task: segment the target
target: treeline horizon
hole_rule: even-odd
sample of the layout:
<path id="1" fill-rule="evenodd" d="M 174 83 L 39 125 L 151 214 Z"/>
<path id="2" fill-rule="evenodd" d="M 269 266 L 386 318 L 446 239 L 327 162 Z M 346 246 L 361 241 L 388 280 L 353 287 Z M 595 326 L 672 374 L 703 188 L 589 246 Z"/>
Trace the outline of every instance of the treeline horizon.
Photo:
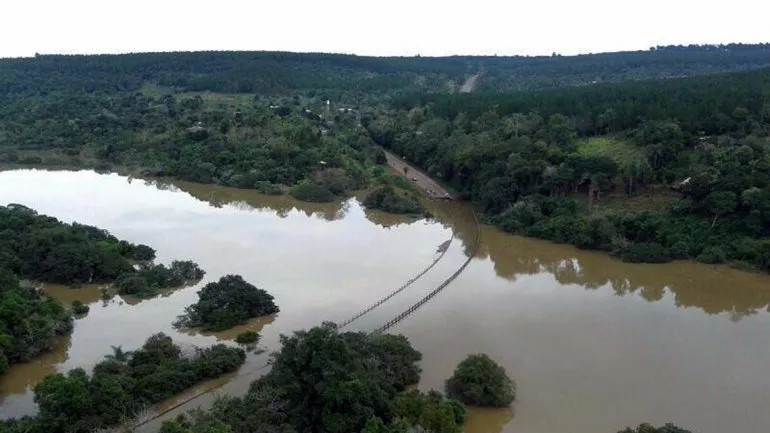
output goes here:
<path id="1" fill-rule="evenodd" d="M 402 91 L 445 92 L 459 90 L 459 86 L 470 76 L 481 74 L 476 90 L 495 92 L 538 90 L 587 85 L 598 83 L 670 78 L 747 70 L 770 66 L 770 43 L 754 44 L 698 45 L 652 47 L 648 50 L 545 56 L 487 56 L 457 55 L 440 57 L 418 56 L 361 56 L 352 54 L 300 53 L 273 51 L 187 51 L 111 54 L 47 54 L 28 57 L 0 59 L 0 99 L 16 94 L 56 91 L 113 92 L 137 90 L 143 83 L 153 81 L 161 85 L 188 91 L 279 94 L 291 91 L 332 91 L 364 97 L 371 94 L 389 94 Z"/>

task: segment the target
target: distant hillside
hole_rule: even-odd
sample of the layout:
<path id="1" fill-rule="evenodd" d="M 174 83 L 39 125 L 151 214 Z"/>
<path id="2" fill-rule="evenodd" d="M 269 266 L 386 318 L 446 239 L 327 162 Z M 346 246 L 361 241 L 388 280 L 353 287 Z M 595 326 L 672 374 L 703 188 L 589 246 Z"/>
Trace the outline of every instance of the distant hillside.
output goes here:
<path id="1" fill-rule="evenodd" d="M 645 51 L 594 54 L 574 56 L 524 57 L 480 57 L 476 56 L 430 57 L 367 57 L 337 54 L 310 54 L 267 52 L 188 52 L 82 56 L 44 55 L 23 59 L 0 59 L 0 97 L 49 91 L 117 92 L 138 90 L 142 84 L 149 82 L 183 91 L 208 91 L 232 93 L 284 94 L 288 92 L 328 92 L 330 97 L 342 94 L 363 94 L 376 95 L 402 91 L 455 92 L 471 75 L 480 74 L 473 91 L 505 92 L 548 89 L 597 83 L 657 79 L 747 70 L 770 66 L 770 44 L 748 45 L 732 44 L 719 46 L 658 47 Z"/>

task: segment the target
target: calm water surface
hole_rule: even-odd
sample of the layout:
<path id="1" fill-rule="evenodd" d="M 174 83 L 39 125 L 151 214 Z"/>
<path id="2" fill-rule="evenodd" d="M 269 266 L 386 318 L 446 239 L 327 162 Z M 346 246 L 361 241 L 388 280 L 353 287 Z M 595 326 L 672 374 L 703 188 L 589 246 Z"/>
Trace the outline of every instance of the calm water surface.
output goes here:
<path id="1" fill-rule="evenodd" d="M 512 410 L 471 410 L 466 430 L 470 433 L 612 433 L 630 424 L 673 422 L 702 433 L 761 432 L 770 424 L 770 313 L 770 277 L 686 262 L 661 265 L 632 265 L 566 246 L 506 235 L 491 228 L 483 228 L 481 249 L 465 272 L 441 294 L 391 331 L 405 334 L 424 355 L 421 389 L 440 388 L 459 361 L 469 353 L 485 352 L 500 362 L 517 381 L 519 399 Z M 253 192 L 178 182 L 151 182 L 89 172 L 55 172 L 20 170 L 0 173 L 0 204 L 21 203 L 66 221 L 77 221 L 106 228 L 118 237 L 156 247 L 159 262 L 192 258 L 208 272 L 202 284 L 228 273 L 238 273 L 275 296 L 282 313 L 221 334 L 178 333 L 170 324 L 196 297 L 197 286 L 178 290 L 151 300 L 100 300 L 98 286 L 79 289 L 47 285 L 46 290 L 68 303 L 77 298 L 92 305 L 89 315 L 77 321 L 73 335 L 61 340 L 56 350 L 30 363 L 16 366 L 0 381 L 0 415 L 6 417 L 35 412 L 30 388 L 47 374 L 96 363 L 116 345 L 134 349 L 153 333 L 163 331 L 182 343 L 203 345 L 231 341 L 237 333 L 250 328 L 263 333 L 262 348 L 276 349 L 278 336 L 325 320 L 342 321 L 392 290 L 434 261 L 437 246 L 456 235 L 445 257 L 429 272 L 406 291 L 351 325 L 352 330 L 371 330 L 398 314 L 450 275 L 465 259 L 474 230 L 468 209 L 457 204 L 432 205 L 438 221 L 412 220 L 363 210 L 355 199 L 333 204 L 315 205 L 296 202 L 286 197 L 266 197 Z M 251 355 L 239 373 L 221 380 L 223 392 L 242 393 L 267 355 Z"/>

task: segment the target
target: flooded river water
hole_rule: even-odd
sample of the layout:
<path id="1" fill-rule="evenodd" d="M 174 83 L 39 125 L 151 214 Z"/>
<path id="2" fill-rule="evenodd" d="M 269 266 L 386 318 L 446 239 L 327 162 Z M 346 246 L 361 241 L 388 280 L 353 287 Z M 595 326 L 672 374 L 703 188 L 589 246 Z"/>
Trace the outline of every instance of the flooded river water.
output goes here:
<path id="1" fill-rule="evenodd" d="M 503 365 L 518 384 L 517 402 L 512 410 L 470 410 L 467 433 L 612 433 L 629 424 L 672 422 L 701 433 L 761 432 L 770 424 L 770 313 L 770 277 L 681 261 L 663 265 L 633 265 L 567 246 L 507 235 L 483 226 L 480 250 L 467 268 L 446 290 L 389 331 L 406 335 L 424 356 L 421 389 L 439 388 L 468 353 L 485 352 Z M 350 330 L 372 330 L 397 315 L 452 274 L 467 257 L 475 231 L 469 208 L 457 203 L 432 204 L 436 220 L 414 220 L 363 210 L 356 199 L 330 204 L 312 204 L 240 190 L 179 182 L 152 182 L 90 172 L 19 170 L 0 173 L 0 204 L 20 203 L 60 219 L 101 226 L 120 238 L 156 247 L 159 262 L 191 258 L 208 272 L 201 284 L 142 301 L 127 299 L 100 300 L 98 287 L 71 288 L 48 285 L 45 290 L 68 303 L 76 298 L 92 306 L 89 315 L 76 321 L 72 336 L 62 339 L 56 349 L 30 363 L 14 366 L 0 381 L 0 417 L 35 413 L 31 387 L 49 373 L 94 365 L 116 345 L 129 350 L 140 345 L 149 335 L 161 331 L 186 344 L 206 345 L 231 341 L 237 333 L 249 328 L 262 333 L 261 347 L 275 350 L 279 335 L 327 321 L 342 322 L 401 285 L 434 261 L 439 246 L 455 236 L 445 256 L 422 278 L 399 295 L 350 325 Z M 274 295 L 282 313 L 220 334 L 178 333 L 170 324 L 195 299 L 199 286 L 233 272 Z M 251 354 L 238 373 L 220 380 L 222 392 L 243 393 L 268 355 Z"/>

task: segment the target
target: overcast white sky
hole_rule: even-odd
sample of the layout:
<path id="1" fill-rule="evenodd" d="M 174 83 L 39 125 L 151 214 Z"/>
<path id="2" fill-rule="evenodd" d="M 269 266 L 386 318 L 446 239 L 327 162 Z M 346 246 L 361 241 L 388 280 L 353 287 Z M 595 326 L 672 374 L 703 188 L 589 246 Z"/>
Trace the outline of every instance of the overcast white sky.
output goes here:
<path id="1" fill-rule="evenodd" d="M 468 54 L 529 55 L 557 53 L 565 54 L 642 49 L 655 45 L 736 42 L 770 42 L 770 26 L 767 21 L 770 4 L 767 0 L 641 0 L 637 1 L 611 0 L 508 0 L 432 1 L 410 0 L 246 0 L 123 0 L 0 0 L 0 57 L 30 56 L 36 53 L 109 53 L 193 50 L 263 50 L 337 52 L 367 55 L 437 55 Z"/>

